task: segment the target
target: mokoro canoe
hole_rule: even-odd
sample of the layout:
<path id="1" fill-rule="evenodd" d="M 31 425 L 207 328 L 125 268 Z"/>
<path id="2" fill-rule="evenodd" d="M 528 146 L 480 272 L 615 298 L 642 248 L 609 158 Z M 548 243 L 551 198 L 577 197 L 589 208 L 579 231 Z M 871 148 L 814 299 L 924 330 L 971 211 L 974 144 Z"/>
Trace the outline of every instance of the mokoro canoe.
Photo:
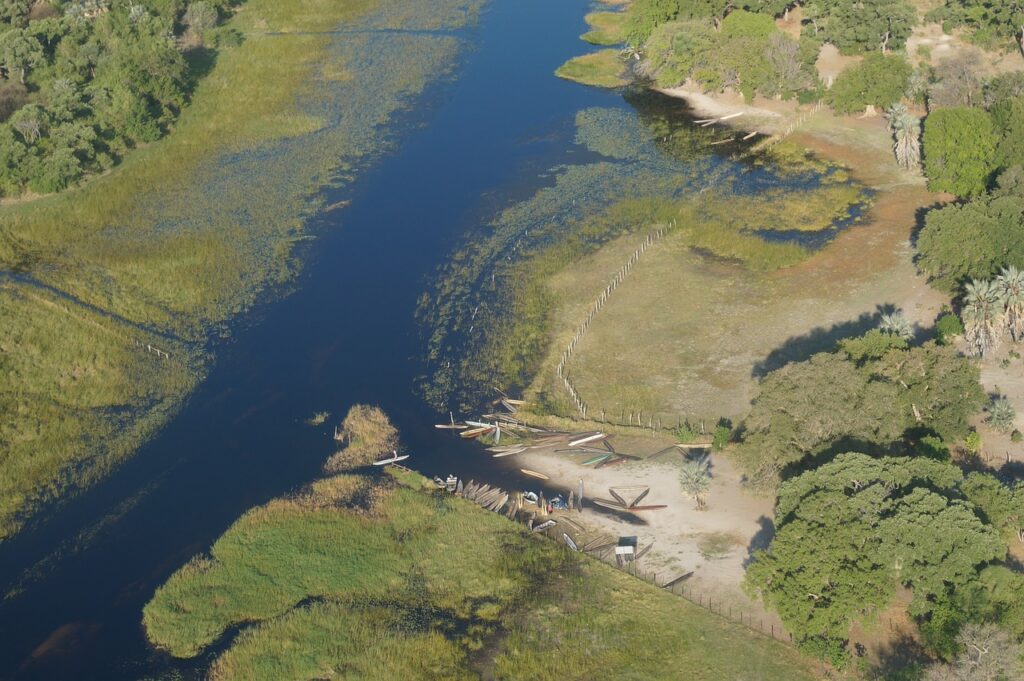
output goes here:
<path id="1" fill-rule="evenodd" d="M 667 505 L 662 504 L 660 505 L 655 505 L 633 506 L 628 508 L 627 510 L 632 511 L 653 511 L 662 509 L 667 508 Z"/>
<path id="2" fill-rule="evenodd" d="M 396 456 L 386 459 L 373 462 L 373 465 L 377 466 L 381 466 L 393 463 L 404 460 L 410 458 L 410 455 L 403 455 L 401 456 Z"/>
<path id="3" fill-rule="evenodd" d="M 596 463 L 603 462 L 608 459 L 612 458 L 613 455 L 609 454 L 602 454 L 582 462 L 581 465 L 590 465 Z"/>
<path id="4" fill-rule="evenodd" d="M 607 459 L 597 464 L 594 468 L 601 468 L 609 466 L 618 465 L 623 463 L 627 461 L 627 458 L 622 456 L 617 456 L 612 455 Z"/>
<path id="5" fill-rule="evenodd" d="M 586 436 L 569 442 L 569 446 L 573 447 L 600 440 L 608 437 L 604 433 L 599 432 Z"/>
<path id="6" fill-rule="evenodd" d="M 537 533 L 545 530 L 557 524 L 555 520 L 549 520 L 539 525 L 534 527 L 532 530 L 533 533 Z"/>
<path id="7" fill-rule="evenodd" d="M 579 551 L 578 547 L 571 537 L 568 534 L 563 532 L 563 539 L 568 547 L 575 551 Z"/>
<path id="8" fill-rule="evenodd" d="M 626 511 L 628 510 L 626 506 L 610 500 L 597 498 L 592 498 L 591 502 L 597 505 L 614 510 L 622 511 Z"/>
<path id="9" fill-rule="evenodd" d="M 475 438 L 491 432 L 496 429 L 492 426 L 488 426 L 486 427 L 478 427 L 462 431 L 459 436 L 468 439 Z"/>
<path id="10" fill-rule="evenodd" d="M 435 424 L 435 428 L 439 429 L 460 430 L 464 430 L 470 427 L 464 424 Z"/>
<path id="11" fill-rule="evenodd" d="M 550 480 L 549 476 L 529 469 L 521 468 L 521 472 L 526 475 L 536 478 L 544 480 Z"/>
<path id="12" fill-rule="evenodd" d="M 524 452 L 527 448 L 525 446 L 510 449 L 496 453 L 492 455 L 495 458 L 499 458 Z"/>

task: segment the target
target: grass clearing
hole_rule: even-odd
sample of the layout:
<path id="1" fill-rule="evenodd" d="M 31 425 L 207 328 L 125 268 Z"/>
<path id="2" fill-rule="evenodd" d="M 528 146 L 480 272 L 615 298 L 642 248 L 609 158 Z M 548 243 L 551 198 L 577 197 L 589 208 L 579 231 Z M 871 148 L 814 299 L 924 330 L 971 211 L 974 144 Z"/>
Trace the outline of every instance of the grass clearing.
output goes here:
<path id="1" fill-rule="evenodd" d="M 624 40 L 624 32 L 627 15 L 623 12 L 593 12 L 586 15 L 585 19 L 591 30 L 581 36 L 582 40 L 595 45 L 610 46 L 621 44 Z"/>
<path id="2" fill-rule="evenodd" d="M 211 666 L 212 679 L 299 679 L 337 675 L 371 679 L 413 678 L 582 679 L 624 675 L 635 678 L 677 678 L 682 669 L 689 678 L 711 681 L 745 678 L 786 681 L 812 678 L 809 668 L 796 651 L 714 616 L 679 598 L 527 532 L 525 528 L 467 502 L 429 489 L 429 483 L 418 475 L 394 471 L 396 482 L 373 482 L 349 475 L 315 482 L 310 492 L 290 500 L 276 500 L 245 515 L 214 544 L 210 558 L 197 558 L 173 575 L 144 609 L 144 622 L 149 640 L 179 656 L 194 656 L 236 624 L 246 626 Z M 352 506 L 353 493 L 372 488 L 372 504 Z"/>
<path id="3" fill-rule="evenodd" d="M 609 88 L 623 87 L 631 82 L 626 75 L 626 66 L 617 49 L 607 49 L 596 52 L 572 58 L 555 71 L 555 75 L 561 78 L 574 81 L 586 85 Z"/>

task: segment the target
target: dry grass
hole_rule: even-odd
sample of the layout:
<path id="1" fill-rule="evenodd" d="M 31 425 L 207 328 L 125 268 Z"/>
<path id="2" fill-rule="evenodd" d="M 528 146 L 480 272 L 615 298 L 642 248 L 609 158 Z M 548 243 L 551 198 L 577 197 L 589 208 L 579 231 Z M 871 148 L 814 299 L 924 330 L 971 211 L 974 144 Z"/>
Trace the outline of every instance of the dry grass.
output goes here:
<path id="1" fill-rule="evenodd" d="M 351 408 L 343 421 L 339 435 L 347 445 L 329 459 L 325 466 L 327 472 L 335 473 L 367 465 L 389 453 L 398 446 L 398 432 L 386 415 L 378 406 L 356 405 Z"/>

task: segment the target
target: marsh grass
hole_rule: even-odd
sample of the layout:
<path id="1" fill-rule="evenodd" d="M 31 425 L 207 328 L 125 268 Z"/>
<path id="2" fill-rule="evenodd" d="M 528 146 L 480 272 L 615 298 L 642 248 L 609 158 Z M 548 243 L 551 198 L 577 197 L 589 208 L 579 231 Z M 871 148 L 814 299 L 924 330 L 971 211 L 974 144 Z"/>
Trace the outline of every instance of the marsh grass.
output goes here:
<path id="1" fill-rule="evenodd" d="M 625 86 L 630 82 L 626 73 L 626 66 L 617 49 L 606 49 L 600 51 L 572 58 L 566 62 L 555 71 L 555 75 L 561 78 L 574 81 L 586 85 L 609 88 L 613 88 Z"/>
<path id="2" fill-rule="evenodd" d="M 369 464 L 392 451 L 398 444 L 398 432 L 386 415 L 379 407 L 364 405 L 353 405 L 342 422 L 339 434 L 345 444 L 343 448 L 329 459 L 324 468 L 329 472 L 338 472 Z"/>
<path id="3" fill-rule="evenodd" d="M 627 15 L 623 12 L 593 12 L 586 15 L 585 19 L 591 30 L 581 36 L 582 40 L 595 45 L 608 46 L 617 45 L 623 43 L 625 38 L 624 32 Z"/>
<path id="4" fill-rule="evenodd" d="M 667 679 L 684 677 L 712 681 L 740 678 L 797 681 L 812 678 L 796 652 L 600 563 L 590 561 L 468 502 L 430 491 L 428 481 L 415 474 L 396 471 L 395 484 L 385 484 L 369 513 L 357 514 L 336 503 L 311 505 L 302 498 L 275 501 L 243 516 L 214 544 L 210 558 L 197 558 L 173 575 L 146 606 L 143 620 L 149 640 L 178 656 L 194 656 L 238 625 L 243 629 L 212 664 L 211 679 L 248 681 L 332 677 L 379 679 L 469 679 L 632 678 Z M 316 483 L 323 496 L 341 502 L 356 487 L 381 484 L 340 476 Z"/>

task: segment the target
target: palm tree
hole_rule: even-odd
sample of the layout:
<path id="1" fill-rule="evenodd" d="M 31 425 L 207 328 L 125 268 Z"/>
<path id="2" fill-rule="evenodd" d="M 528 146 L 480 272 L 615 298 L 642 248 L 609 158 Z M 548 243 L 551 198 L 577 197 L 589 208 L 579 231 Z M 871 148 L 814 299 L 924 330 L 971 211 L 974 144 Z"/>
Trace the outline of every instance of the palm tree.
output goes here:
<path id="1" fill-rule="evenodd" d="M 896 122 L 903 116 L 907 114 L 907 107 L 903 104 L 899 102 L 890 105 L 885 111 L 885 116 L 890 132 L 894 132 L 896 127 Z"/>
<path id="2" fill-rule="evenodd" d="M 710 467 L 707 457 L 702 457 L 698 459 L 684 461 L 680 471 L 680 484 L 683 491 L 694 498 L 697 510 L 703 510 L 706 506 L 706 495 L 709 491 L 711 478 Z"/>
<path id="3" fill-rule="evenodd" d="M 988 414 L 985 421 L 994 429 L 1001 432 L 1007 432 L 1013 429 L 1016 416 L 1015 409 L 1008 399 L 1004 397 L 999 397 L 992 400 L 988 407 Z"/>
<path id="4" fill-rule="evenodd" d="M 919 119 L 905 112 L 895 120 L 892 126 L 894 141 L 893 149 L 898 162 L 903 167 L 909 170 L 918 166 L 921 158 L 920 145 L 921 124 Z"/>
<path id="5" fill-rule="evenodd" d="M 964 306 L 962 316 L 965 328 L 965 337 L 970 346 L 979 354 L 983 356 L 997 346 L 1000 340 L 1004 316 L 1004 305 L 1000 289 L 993 281 L 973 280 L 965 286 Z"/>
<path id="6" fill-rule="evenodd" d="M 908 320 L 904 317 L 901 311 L 897 311 L 892 313 L 882 315 L 879 324 L 879 330 L 883 332 L 909 341 L 913 339 L 914 335 L 914 331 L 912 326 Z"/>
<path id="7" fill-rule="evenodd" d="M 1024 339 L 1024 272 L 1013 266 L 1005 267 L 995 281 L 1000 290 L 1005 307 L 1006 319 L 1006 324 L 1012 338 L 1016 343 Z"/>

